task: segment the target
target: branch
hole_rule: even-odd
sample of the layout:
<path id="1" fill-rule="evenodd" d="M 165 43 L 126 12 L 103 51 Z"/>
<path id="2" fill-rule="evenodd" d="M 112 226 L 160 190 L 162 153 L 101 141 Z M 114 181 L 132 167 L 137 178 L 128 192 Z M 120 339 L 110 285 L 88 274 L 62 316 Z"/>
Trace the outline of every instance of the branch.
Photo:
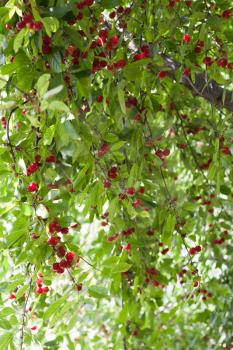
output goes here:
<path id="1" fill-rule="evenodd" d="M 228 111 L 233 112 L 233 92 L 227 90 L 219 85 L 215 80 L 209 80 L 205 72 L 201 73 L 197 73 L 195 76 L 195 80 L 194 84 L 189 77 L 183 75 L 182 80 L 183 85 L 189 89 L 194 96 L 199 96 L 203 98 L 218 108 L 226 108 Z M 181 64 L 165 54 L 159 54 L 164 60 L 167 68 L 172 69 L 167 73 L 172 79 L 176 80 L 176 72 L 181 66 Z"/>
<path id="2" fill-rule="evenodd" d="M 10 121 L 12 117 L 14 112 L 20 107 L 16 106 L 11 111 L 7 120 L 6 131 L 7 140 L 9 148 L 10 148 L 10 152 L 13 160 L 12 167 L 14 171 L 16 176 L 18 175 L 16 169 L 16 157 L 14 151 L 13 146 L 10 139 L 9 129 Z"/>
<path id="3" fill-rule="evenodd" d="M 20 350 L 24 349 L 23 348 L 24 338 L 24 331 L 26 323 L 26 318 L 27 306 L 29 298 L 32 288 L 32 283 L 33 279 L 32 274 L 29 281 L 29 290 L 25 300 L 25 302 L 23 310 L 21 326 L 20 344 Z"/>

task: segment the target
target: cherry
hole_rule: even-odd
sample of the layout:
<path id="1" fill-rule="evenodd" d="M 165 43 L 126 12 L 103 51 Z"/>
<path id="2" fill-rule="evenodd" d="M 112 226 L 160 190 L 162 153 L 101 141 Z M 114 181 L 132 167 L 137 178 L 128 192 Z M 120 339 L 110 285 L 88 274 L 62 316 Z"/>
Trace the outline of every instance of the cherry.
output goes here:
<path id="1" fill-rule="evenodd" d="M 107 238 L 107 241 L 110 242 L 118 240 L 119 236 L 120 235 L 117 234 L 113 235 Z"/>
<path id="2" fill-rule="evenodd" d="M 45 162 L 48 163 L 56 163 L 57 161 L 56 156 L 55 155 L 51 155 L 47 157 L 46 156 Z"/>
<path id="3" fill-rule="evenodd" d="M 158 77 L 161 79 L 163 79 L 167 76 L 167 72 L 165 71 L 161 71 L 158 73 Z"/>
<path id="4" fill-rule="evenodd" d="M 116 166 L 112 166 L 112 167 L 108 172 L 108 177 L 111 179 L 115 179 L 117 176 L 117 170 L 118 170 Z"/>
<path id="5" fill-rule="evenodd" d="M 30 192 L 34 192 L 38 190 L 38 184 L 34 182 L 33 182 L 29 184 L 27 188 L 28 191 Z"/>
<path id="6" fill-rule="evenodd" d="M 184 34 L 183 39 L 183 40 L 185 43 L 189 43 L 191 39 L 190 35 L 188 34 Z"/>
<path id="7" fill-rule="evenodd" d="M 60 257 L 64 257 L 66 253 L 66 251 L 65 247 L 61 245 L 61 247 L 60 245 L 57 249 L 57 255 Z"/>
<path id="8" fill-rule="evenodd" d="M 1 120 L 1 124 L 4 129 L 6 129 L 7 125 L 7 121 L 5 117 L 2 117 Z"/>
<path id="9" fill-rule="evenodd" d="M 189 77 L 191 74 L 191 69 L 189 68 L 184 68 L 183 73 L 183 75 Z"/>
<path id="10" fill-rule="evenodd" d="M 116 13 L 117 12 L 113 11 L 109 14 L 109 18 L 112 19 L 114 19 L 116 15 Z"/>
<path id="11" fill-rule="evenodd" d="M 61 240 L 60 237 L 50 237 L 47 242 L 48 244 L 52 246 L 56 246 L 60 241 Z"/>
<path id="12" fill-rule="evenodd" d="M 142 186 L 140 187 L 139 188 L 137 192 L 140 194 L 144 194 L 145 190 L 146 189 Z"/>
<path id="13" fill-rule="evenodd" d="M 105 179 L 103 183 L 104 188 L 110 188 L 111 186 L 111 182 L 109 180 Z"/>
<path id="14" fill-rule="evenodd" d="M 211 58 L 212 57 L 207 57 L 209 56 L 205 57 L 203 60 L 203 62 L 206 66 L 210 66 L 214 63 L 213 62 Z"/>
<path id="15" fill-rule="evenodd" d="M 69 233 L 69 229 L 66 227 L 62 228 L 61 228 L 60 232 L 63 234 L 68 234 Z"/>
<path id="16" fill-rule="evenodd" d="M 82 283 L 80 283 L 76 285 L 76 288 L 78 292 L 82 290 Z"/>
<path id="17" fill-rule="evenodd" d="M 12 300 L 16 299 L 16 296 L 14 294 L 10 294 L 9 297 L 10 300 Z"/>
<path id="18" fill-rule="evenodd" d="M 130 196 L 133 196 L 135 193 L 135 188 L 133 187 L 129 187 L 131 188 L 126 189 L 126 193 Z"/>
<path id="19" fill-rule="evenodd" d="M 164 249 L 160 252 L 164 255 L 165 255 L 169 252 L 169 248 L 165 248 L 167 249 Z"/>
<path id="20" fill-rule="evenodd" d="M 103 101 L 103 97 L 104 96 L 100 95 L 98 97 L 97 95 L 96 101 L 100 103 Z"/>
<path id="21" fill-rule="evenodd" d="M 114 46 L 113 47 L 117 45 L 119 42 L 119 37 L 116 35 L 114 35 L 114 36 L 110 38 L 110 43 L 109 41 L 110 46 Z"/>
<path id="22" fill-rule="evenodd" d="M 67 262 L 72 264 L 73 261 L 75 257 L 75 253 L 71 251 L 69 252 L 65 255 Z"/>
<path id="23" fill-rule="evenodd" d="M 98 152 L 98 157 L 101 157 L 105 155 L 109 150 L 109 145 L 106 143 L 104 143 L 101 147 L 99 151 Z"/>
<path id="24" fill-rule="evenodd" d="M 202 249 L 201 246 L 195 246 L 197 247 L 193 247 L 189 249 L 189 254 L 192 255 L 199 253 L 201 250 Z"/>
<path id="25" fill-rule="evenodd" d="M 140 199 L 136 199 L 133 203 L 132 205 L 135 209 L 136 208 L 142 205 L 142 201 Z"/>
<path id="26" fill-rule="evenodd" d="M 26 23 L 24 21 L 20 21 L 16 23 L 16 29 L 20 31 L 22 29 L 26 26 Z"/>
<path id="27" fill-rule="evenodd" d="M 126 251 L 130 251 L 131 247 L 131 245 L 129 242 L 127 245 L 122 248 L 122 249 Z"/>
<path id="28" fill-rule="evenodd" d="M 217 65 L 220 67 L 225 68 L 227 66 L 227 62 L 228 63 L 226 58 L 219 58 L 221 59 L 217 60 Z"/>
<path id="29" fill-rule="evenodd" d="M 31 330 L 36 330 L 37 328 L 37 326 L 33 326 L 32 325 Z"/>
<path id="30" fill-rule="evenodd" d="M 116 62 L 115 62 L 113 66 L 115 67 L 113 68 L 119 69 L 123 68 L 126 64 L 126 61 L 122 59 L 120 60 L 119 60 Z"/>
<path id="31" fill-rule="evenodd" d="M 192 0 L 187 0 L 186 3 L 186 4 L 188 7 L 192 7 Z"/>
<path id="32" fill-rule="evenodd" d="M 230 9 L 225 10 L 223 11 L 221 16 L 225 19 L 227 19 L 231 17 L 232 15 L 232 10 Z"/>

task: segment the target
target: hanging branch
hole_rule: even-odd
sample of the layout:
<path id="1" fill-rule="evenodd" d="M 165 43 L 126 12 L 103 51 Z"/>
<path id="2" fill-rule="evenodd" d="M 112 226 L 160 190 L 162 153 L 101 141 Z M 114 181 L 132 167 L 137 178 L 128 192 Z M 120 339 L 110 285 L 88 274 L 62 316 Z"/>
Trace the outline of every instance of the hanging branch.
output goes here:
<path id="1" fill-rule="evenodd" d="M 20 350 L 23 350 L 24 338 L 24 334 L 26 323 L 26 318 L 27 306 L 28 302 L 32 289 L 33 276 L 31 275 L 29 282 L 29 290 L 27 296 L 26 295 L 23 311 L 21 325 L 20 345 Z"/>
<path id="2" fill-rule="evenodd" d="M 166 192 L 167 198 L 169 201 L 171 205 L 171 207 L 174 213 L 178 223 L 180 222 L 180 217 L 178 213 L 177 212 L 175 204 L 173 204 L 172 197 L 167 185 L 163 172 L 161 165 L 160 167 L 160 171 L 161 175 L 164 185 Z M 189 262 L 193 267 L 194 265 L 194 261 L 193 263 L 192 257 L 190 257 L 189 253 L 189 249 L 184 237 L 183 236 L 182 232 L 176 227 L 176 229 L 180 236 L 186 250 L 189 257 Z"/>
<path id="3" fill-rule="evenodd" d="M 195 83 L 187 76 L 183 75 L 181 83 L 190 90 L 194 97 L 198 96 L 203 98 L 218 108 L 226 108 L 229 112 L 233 112 L 233 92 L 225 90 L 225 88 L 220 86 L 217 82 L 213 80 L 208 80 L 206 72 L 202 72 L 195 75 Z M 168 74 L 172 79 L 176 80 L 176 71 L 181 68 L 181 64 L 173 59 L 167 55 L 163 53 L 159 54 L 164 60 L 166 67 L 171 69 Z"/>
<path id="4" fill-rule="evenodd" d="M 12 117 L 14 112 L 20 107 L 16 106 L 11 110 L 8 118 L 7 119 L 6 132 L 8 147 L 9 147 L 13 162 L 12 165 L 13 171 L 14 171 L 16 176 L 18 176 L 18 174 L 16 170 L 16 158 L 13 146 L 10 139 L 10 135 L 9 131 L 10 121 Z"/>

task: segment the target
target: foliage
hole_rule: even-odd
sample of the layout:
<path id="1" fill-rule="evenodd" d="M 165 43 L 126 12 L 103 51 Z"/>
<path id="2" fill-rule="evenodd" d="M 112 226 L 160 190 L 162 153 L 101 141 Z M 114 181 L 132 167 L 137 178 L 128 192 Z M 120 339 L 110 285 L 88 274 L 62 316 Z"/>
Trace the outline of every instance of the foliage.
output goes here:
<path id="1" fill-rule="evenodd" d="M 1 268 L 0 349 L 123 349 L 232 349 L 232 297 L 233 285 L 232 254 L 233 175 L 232 162 L 233 146 L 232 105 L 233 29 L 231 1 L 137 0 L 90 0 L 78 1 L 11 0 L 0 2 L 0 90 L 1 96 L 0 227 Z"/>

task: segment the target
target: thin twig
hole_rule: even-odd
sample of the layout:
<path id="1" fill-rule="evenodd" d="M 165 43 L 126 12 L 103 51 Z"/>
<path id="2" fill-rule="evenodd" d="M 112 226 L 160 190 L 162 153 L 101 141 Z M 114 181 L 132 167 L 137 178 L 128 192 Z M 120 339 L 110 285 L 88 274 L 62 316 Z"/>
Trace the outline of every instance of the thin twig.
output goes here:
<path id="1" fill-rule="evenodd" d="M 79 256 L 81 260 L 82 260 L 87 264 L 97 271 L 101 271 L 100 272 L 102 271 L 96 267 L 92 264 L 83 258 L 84 257 Z"/>

